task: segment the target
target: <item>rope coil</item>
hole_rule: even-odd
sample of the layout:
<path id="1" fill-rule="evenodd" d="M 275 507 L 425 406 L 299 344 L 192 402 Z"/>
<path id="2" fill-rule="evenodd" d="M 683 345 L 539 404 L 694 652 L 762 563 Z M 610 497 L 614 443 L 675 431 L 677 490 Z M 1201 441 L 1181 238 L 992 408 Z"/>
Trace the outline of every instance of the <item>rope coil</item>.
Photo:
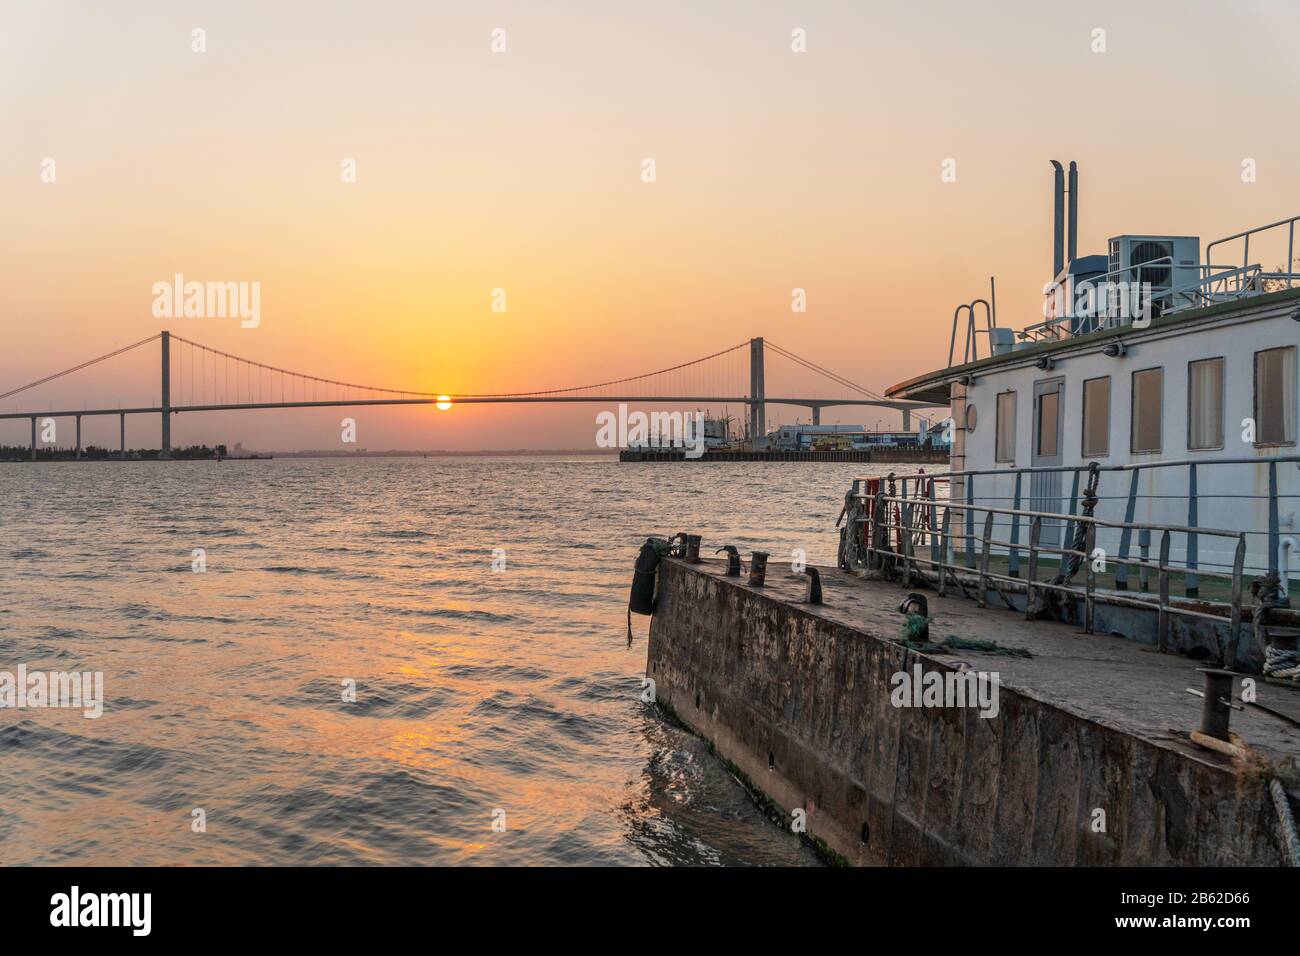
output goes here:
<path id="1" fill-rule="evenodd" d="M 1295 867 L 1300 866 L 1300 836 L 1297 832 L 1296 825 L 1286 793 L 1279 780 L 1275 778 L 1270 781 L 1269 788 L 1281 825 L 1284 839 L 1290 860 L 1290 866 Z"/>
<path id="2" fill-rule="evenodd" d="M 1264 675 L 1271 678 L 1295 681 L 1300 681 L 1300 650 L 1289 650 L 1280 648 L 1269 644 L 1265 649 L 1265 660 L 1263 668 Z"/>

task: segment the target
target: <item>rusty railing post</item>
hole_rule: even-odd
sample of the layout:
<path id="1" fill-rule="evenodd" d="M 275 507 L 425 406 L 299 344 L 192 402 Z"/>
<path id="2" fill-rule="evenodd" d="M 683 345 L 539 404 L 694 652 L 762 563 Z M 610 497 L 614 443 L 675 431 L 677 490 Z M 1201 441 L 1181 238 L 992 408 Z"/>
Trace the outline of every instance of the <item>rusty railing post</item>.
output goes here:
<path id="1" fill-rule="evenodd" d="M 1151 529 L 1146 527 L 1138 529 L 1138 538 L 1139 556 L 1141 563 L 1139 567 L 1139 590 L 1145 593 L 1149 592 L 1149 556 Z"/>
<path id="2" fill-rule="evenodd" d="M 1230 669 L 1234 667 L 1239 643 L 1242 614 L 1242 578 L 1246 549 L 1246 536 L 1244 532 L 1238 536 L 1237 546 L 1235 550 L 1232 575 L 1230 631 L 1224 653 L 1224 666 Z"/>
<path id="3" fill-rule="evenodd" d="M 900 517 L 902 541 L 903 576 L 905 587 L 911 587 L 913 580 L 914 561 L 913 557 L 913 540 L 911 528 L 913 515 L 913 504 L 909 501 L 905 501 L 902 508 Z"/>
<path id="4" fill-rule="evenodd" d="M 1070 503 L 1068 513 L 1069 517 L 1065 523 L 1064 533 L 1062 539 L 1063 547 L 1071 547 L 1074 540 L 1074 527 L 1075 523 L 1072 519 L 1078 512 L 1079 489 L 1080 479 L 1080 470 L 1076 468 L 1073 472 Z M 1062 567 L 1068 565 L 1069 557 L 1062 554 L 1061 559 L 1064 563 Z"/>
<path id="5" fill-rule="evenodd" d="M 1033 619 L 1034 596 L 1034 586 L 1037 580 L 1039 549 L 1041 537 L 1041 516 L 1035 516 L 1031 524 L 1027 575 L 1026 584 L 1026 597 L 1025 616 L 1027 621 Z"/>
<path id="6" fill-rule="evenodd" d="M 1187 535 L 1185 589 L 1185 596 L 1191 598 L 1199 597 L 1198 552 L 1198 535 L 1193 531 Z M 1198 525 L 1198 491 L 1197 466 L 1194 462 L 1189 465 L 1188 484 L 1188 508 L 1187 523 L 1189 527 L 1195 529 Z"/>
<path id="7" fill-rule="evenodd" d="M 965 517 L 966 534 L 965 543 L 965 566 L 972 569 L 975 567 L 974 536 L 973 484 L 975 475 L 966 475 L 965 486 L 965 498 L 966 502 Z"/>
<path id="8" fill-rule="evenodd" d="M 994 515 L 991 511 L 986 514 L 983 532 L 980 560 L 978 604 L 980 608 L 986 607 L 986 593 L 988 585 L 988 576 L 991 546 L 991 538 L 993 526 Z"/>
<path id="9" fill-rule="evenodd" d="M 1019 577 L 1020 554 L 1018 549 L 1020 524 L 1020 513 L 1022 502 L 1022 472 L 1018 470 L 1015 475 L 1013 510 L 1009 539 L 1010 545 L 1008 560 L 1008 577 Z"/>
<path id="10" fill-rule="evenodd" d="M 1085 632 L 1090 634 L 1094 632 L 1095 620 L 1095 603 L 1096 573 L 1094 569 L 1094 563 L 1091 557 L 1095 548 L 1096 528 L 1095 522 L 1089 521 L 1085 539 L 1085 549 L 1086 554 L 1084 560 L 1087 565 L 1085 595 L 1085 613 L 1084 626 Z"/>
<path id="11" fill-rule="evenodd" d="M 869 568 L 878 569 L 882 566 L 883 560 L 881 556 L 887 536 L 888 530 L 886 526 L 888 517 L 884 490 L 877 492 L 873 504 L 868 537 L 869 543 Z"/>
<path id="12" fill-rule="evenodd" d="M 1118 560 L 1115 572 L 1115 590 L 1127 590 L 1128 568 L 1127 562 L 1130 551 L 1132 530 L 1130 526 L 1134 519 L 1140 470 L 1134 465 L 1127 500 L 1124 519 L 1125 525 L 1121 532 Z"/>
<path id="13" fill-rule="evenodd" d="M 1169 603 L 1170 593 L 1169 557 L 1170 551 L 1170 532 L 1166 529 L 1161 536 L 1158 571 L 1159 602 L 1158 621 L 1158 649 L 1161 653 L 1165 653 L 1167 649 L 1170 624 Z"/>
<path id="14" fill-rule="evenodd" d="M 928 482 L 929 514 L 931 557 L 933 561 L 938 561 L 939 557 L 938 550 L 939 544 L 936 530 L 938 523 L 938 515 L 936 501 L 936 482 L 932 477 Z"/>
<path id="15" fill-rule="evenodd" d="M 949 537 L 951 514 L 951 506 L 945 504 L 941 526 L 939 553 L 937 592 L 939 596 L 946 596 L 946 574 L 948 563 L 950 542 Z"/>

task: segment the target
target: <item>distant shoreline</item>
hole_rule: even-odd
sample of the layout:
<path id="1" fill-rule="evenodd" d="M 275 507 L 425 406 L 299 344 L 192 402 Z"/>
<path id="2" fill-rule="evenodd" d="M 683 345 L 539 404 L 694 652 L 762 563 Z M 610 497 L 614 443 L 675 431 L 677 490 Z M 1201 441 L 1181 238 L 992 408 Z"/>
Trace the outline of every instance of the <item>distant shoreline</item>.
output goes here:
<path id="1" fill-rule="evenodd" d="M 170 459 L 159 459 L 157 449 L 128 449 L 126 459 L 118 457 L 118 451 L 105 456 L 101 454 L 85 454 L 78 460 L 73 450 L 59 448 L 53 456 L 44 449 L 38 449 L 37 462 L 133 462 L 166 460 L 177 461 L 257 461 L 279 458 L 305 459 L 406 458 L 522 457 L 601 457 L 618 458 L 618 449 L 575 450 L 571 449 L 549 450 L 525 449 L 457 451 L 453 450 L 417 451 L 413 450 L 363 451 L 346 452 L 325 450 L 256 452 L 240 455 L 224 455 L 219 459 L 211 455 L 192 455 L 174 452 Z M 0 456 L 0 463 L 33 463 L 29 451 L 18 455 Z"/>
<path id="2" fill-rule="evenodd" d="M 371 451 L 367 450 L 353 451 L 314 450 L 285 452 L 275 451 L 266 453 L 276 458 L 325 458 L 442 457 L 556 456 L 575 457 L 600 456 L 617 457 L 619 449 L 558 449 L 554 450 L 522 449 L 503 449 L 499 450 L 433 450 L 423 451 L 405 450 Z"/>

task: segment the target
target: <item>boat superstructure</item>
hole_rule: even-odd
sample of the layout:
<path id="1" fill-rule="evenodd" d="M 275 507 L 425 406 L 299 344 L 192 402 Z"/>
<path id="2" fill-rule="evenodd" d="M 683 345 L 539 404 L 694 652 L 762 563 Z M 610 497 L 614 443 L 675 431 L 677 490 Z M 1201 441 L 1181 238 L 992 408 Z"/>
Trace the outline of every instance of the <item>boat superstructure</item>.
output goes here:
<path id="1" fill-rule="evenodd" d="M 1300 273 L 1295 271 L 1296 216 L 1208 242 L 1186 235 L 1124 234 L 1110 238 L 1105 254 L 1077 254 L 1077 167 L 1070 163 L 1069 226 L 1064 223 L 1064 169 L 1057 162 L 1052 279 L 1045 287 L 1044 319 L 1018 329 L 999 325 L 994 296 L 957 307 L 946 365 L 891 387 L 887 397 L 948 404 L 952 442 L 951 473 L 941 478 L 919 474 L 854 484 L 862 536 L 846 535 L 846 561 L 897 567 L 907 551 L 907 571 L 946 584 L 945 574 L 977 581 L 978 598 L 1018 602 L 1035 614 L 1048 604 L 1093 629 L 1098 603 L 1110 608 L 1111 629 L 1223 660 L 1261 664 L 1268 643 L 1294 647 L 1287 593 L 1300 568 L 1300 457 L 1297 453 L 1296 349 L 1300 339 Z M 1272 621 L 1275 638 L 1248 632 Z M 1120 606 L 1153 613 L 1117 615 Z"/>

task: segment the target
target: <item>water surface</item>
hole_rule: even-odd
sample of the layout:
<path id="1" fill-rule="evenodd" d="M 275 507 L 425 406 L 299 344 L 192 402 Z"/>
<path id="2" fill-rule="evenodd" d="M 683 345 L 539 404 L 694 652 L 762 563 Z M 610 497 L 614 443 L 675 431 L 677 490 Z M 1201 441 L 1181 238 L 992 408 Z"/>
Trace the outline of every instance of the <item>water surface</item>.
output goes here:
<path id="1" fill-rule="evenodd" d="M 708 545 L 770 550 L 775 561 L 802 547 L 811 563 L 834 563 L 837 534 L 833 527 L 850 480 L 869 466 L 801 463 L 620 464 L 610 458 L 517 458 L 0 464 L 0 669 L 89 670 L 105 673 L 105 715 L 94 721 L 69 710 L 0 710 L 0 864 L 815 864 L 798 839 L 767 822 L 703 742 L 665 723 L 640 700 L 648 619 L 634 617 L 635 642 L 626 647 L 626 592 L 636 551 L 646 535 L 697 530 Z M 206 572 L 193 572 L 194 548 L 206 554 Z M 206 832 L 193 830 L 194 809 L 205 812 Z M 355 702 L 344 701 L 345 681 L 355 684 Z"/>

